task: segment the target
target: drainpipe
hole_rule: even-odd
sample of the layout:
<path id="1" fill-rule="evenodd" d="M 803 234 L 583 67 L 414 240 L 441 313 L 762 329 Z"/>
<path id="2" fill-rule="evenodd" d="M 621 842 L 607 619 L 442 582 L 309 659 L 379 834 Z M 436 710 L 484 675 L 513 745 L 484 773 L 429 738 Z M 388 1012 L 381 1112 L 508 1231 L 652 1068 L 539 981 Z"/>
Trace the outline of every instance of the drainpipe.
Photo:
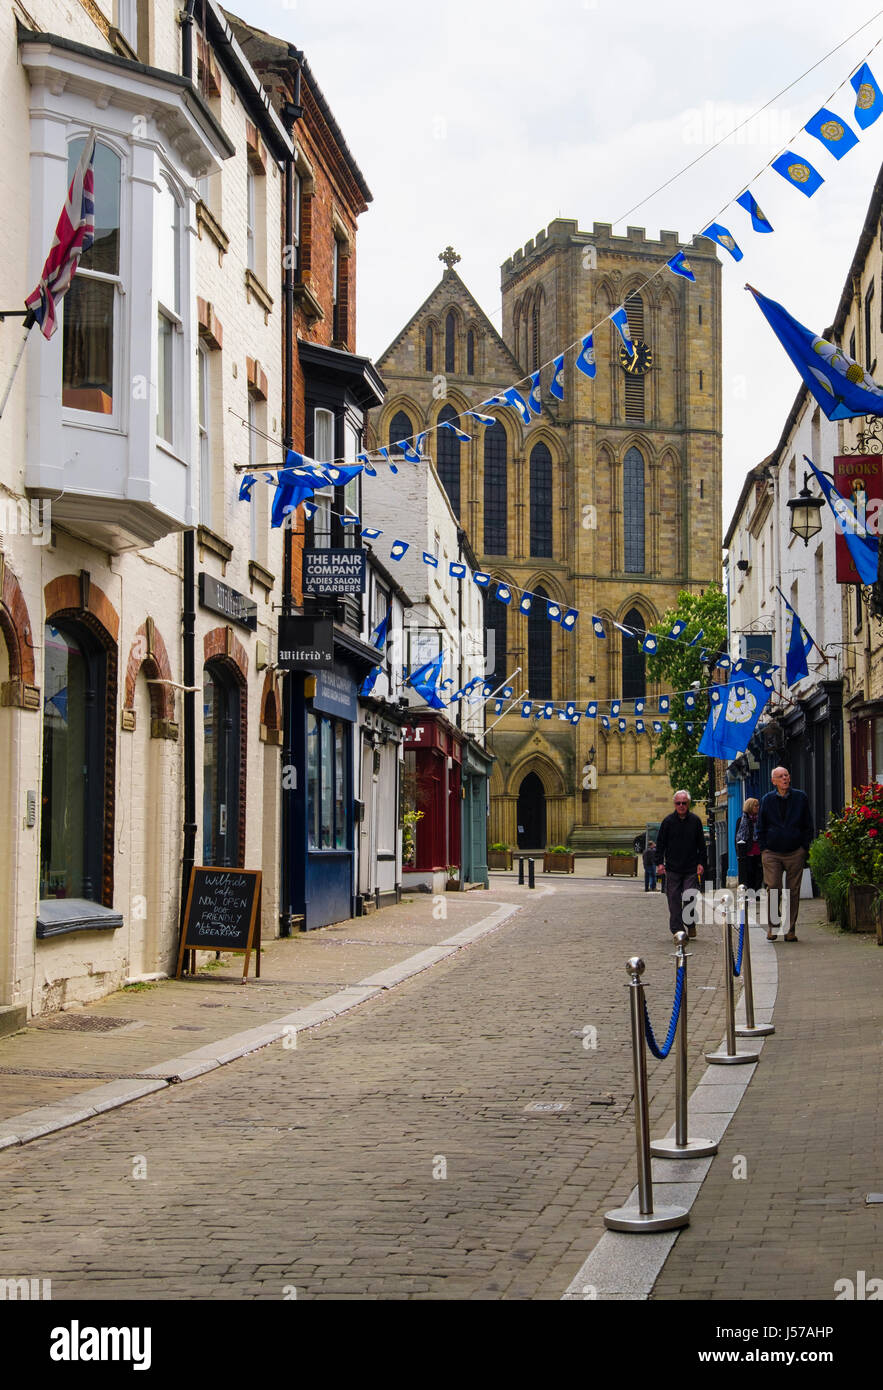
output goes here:
<path id="1" fill-rule="evenodd" d="M 182 634 L 183 698 L 183 750 L 184 807 L 180 926 L 183 932 L 187 896 L 195 858 L 196 832 L 195 693 L 195 555 L 194 532 L 192 528 L 183 532 Z M 193 81 L 193 48 L 192 27 L 196 0 L 188 0 L 181 18 L 182 34 L 182 75 Z"/>
<path id="2" fill-rule="evenodd" d="M 283 358 L 283 447 L 286 452 L 294 447 L 294 408 L 293 401 L 295 269 L 290 251 L 293 244 L 294 226 L 294 157 L 286 156 L 284 172 L 284 235 L 283 280 L 284 341 Z M 292 932 L 292 885 L 293 881 L 292 844 L 293 822 L 291 799 L 299 790 L 289 785 L 291 778 L 283 777 L 281 812 L 281 857 L 280 936 L 289 937 Z M 283 674 L 283 742 L 281 766 L 285 769 L 293 766 L 293 672 Z M 293 612 L 292 572 L 293 562 L 293 543 L 292 526 L 290 518 L 283 527 L 282 615 L 288 618 Z M 287 134 L 293 139 L 294 124 L 302 117 L 300 51 L 289 47 L 289 58 L 295 62 L 293 100 L 282 105 L 280 115 Z"/>

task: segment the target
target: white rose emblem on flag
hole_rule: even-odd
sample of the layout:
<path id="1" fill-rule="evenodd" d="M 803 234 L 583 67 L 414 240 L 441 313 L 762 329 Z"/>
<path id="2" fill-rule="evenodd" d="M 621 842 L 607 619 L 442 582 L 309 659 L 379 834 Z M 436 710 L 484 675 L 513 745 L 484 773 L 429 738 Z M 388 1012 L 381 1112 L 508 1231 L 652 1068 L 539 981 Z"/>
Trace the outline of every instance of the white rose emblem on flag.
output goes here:
<path id="1" fill-rule="evenodd" d="M 743 687 L 737 687 L 731 691 L 727 702 L 726 723 L 744 723 L 750 721 L 756 708 L 756 700 L 752 693 Z"/>

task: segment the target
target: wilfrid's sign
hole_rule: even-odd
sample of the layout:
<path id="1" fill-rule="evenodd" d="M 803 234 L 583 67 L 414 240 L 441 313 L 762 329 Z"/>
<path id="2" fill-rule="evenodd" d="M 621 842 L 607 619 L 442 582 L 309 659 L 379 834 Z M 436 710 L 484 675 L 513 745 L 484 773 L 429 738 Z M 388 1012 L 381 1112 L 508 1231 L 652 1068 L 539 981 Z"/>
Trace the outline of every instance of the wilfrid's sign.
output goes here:
<path id="1" fill-rule="evenodd" d="M 308 549 L 303 552 L 303 592 L 307 593 L 330 596 L 362 594 L 366 592 L 366 552 L 361 549 L 339 549 Z"/>
<path id="2" fill-rule="evenodd" d="M 257 627 L 257 604 L 241 593 L 220 582 L 205 572 L 199 572 L 199 598 L 201 605 L 254 632 Z"/>
<path id="3" fill-rule="evenodd" d="M 282 669 L 315 671 L 333 668 L 333 623 L 329 620 L 317 620 L 286 616 L 279 616 L 278 665 Z"/>

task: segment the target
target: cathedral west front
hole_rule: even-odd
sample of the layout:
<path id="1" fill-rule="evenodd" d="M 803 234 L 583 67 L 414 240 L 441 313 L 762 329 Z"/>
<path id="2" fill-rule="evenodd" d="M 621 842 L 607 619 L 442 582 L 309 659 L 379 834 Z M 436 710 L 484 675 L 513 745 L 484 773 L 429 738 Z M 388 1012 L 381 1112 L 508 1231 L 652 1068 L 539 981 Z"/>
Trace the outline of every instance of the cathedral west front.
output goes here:
<path id="1" fill-rule="evenodd" d="M 663 762 L 651 768 L 653 699 L 666 690 L 648 679 L 640 636 L 674 606 L 681 588 L 697 592 L 719 579 L 721 544 L 721 270 L 713 243 L 700 237 L 686 253 L 695 284 L 665 268 L 680 245 L 675 233 L 663 231 L 658 241 L 630 226 L 622 237 L 600 222 L 589 233 L 559 217 L 502 265 L 502 333 L 498 333 L 454 267 L 459 257 L 448 247 L 438 284 L 376 363 L 388 391 L 384 406 L 372 412 L 373 445 L 390 446 L 430 429 L 424 445 L 483 569 L 494 577 L 486 592 L 485 620 L 494 687 L 511 677 L 515 697 L 527 690 L 532 716 L 522 719 L 520 703 L 487 733 L 487 747 L 496 757 L 491 780 L 489 839 L 530 850 L 562 843 L 577 851 L 621 844 L 671 809 L 671 789 Z M 538 368 L 543 412 L 526 423 L 515 408 L 487 407 L 496 422 L 485 427 L 462 415 L 514 384 L 525 395 Z M 602 715 L 617 698 L 628 718 L 625 733 L 584 716 L 576 723 L 536 715 L 543 701 L 583 710 L 595 700 Z M 518 602 L 523 590 L 580 613 L 572 632 L 549 620 L 542 600 L 523 614 Z M 594 327 L 595 376 L 589 378 L 574 365 L 580 341 Z M 623 304 L 635 353 L 630 357 L 608 316 Z M 572 345 L 560 376 L 563 400 L 552 394 L 553 359 Z M 633 700 L 646 697 L 645 733 L 636 733 Z M 472 437 L 468 443 L 439 426 L 447 420 Z M 494 597 L 500 582 L 513 593 L 509 605 Z M 602 618 L 607 637 L 595 637 L 592 615 Z"/>

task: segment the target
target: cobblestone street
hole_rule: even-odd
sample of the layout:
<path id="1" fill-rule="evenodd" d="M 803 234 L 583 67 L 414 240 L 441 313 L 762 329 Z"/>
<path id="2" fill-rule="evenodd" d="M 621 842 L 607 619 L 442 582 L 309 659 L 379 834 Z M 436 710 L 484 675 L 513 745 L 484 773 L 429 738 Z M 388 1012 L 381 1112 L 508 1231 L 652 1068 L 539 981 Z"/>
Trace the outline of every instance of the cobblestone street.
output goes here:
<path id="1" fill-rule="evenodd" d="M 278 1044 L 203 1077 L 2 1155 L 1 1197 L 5 1265 L 51 1278 L 54 1298 L 286 1298 L 442 1298 L 559 1298 L 603 1230 L 602 1212 L 625 1199 L 635 1180 L 625 959 L 638 950 L 647 959 L 648 1000 L 656 1031 L 664 1033 L 672 1000 L 673 964 L 663 898 L 647 898 L 637 882 L 559 880 L 524 898 L 524 910 L 487 938 L 338 1020 L 298 1036 L 295 1049 Z M 702 927 L 691 961 L 691 1086 L 723 1031 L 716 931 Z M 650 1060 L 651 1126 L 659 1133 L 673 1120 L 673 1066 Z M 512 881 L 499 880 L 483 899 L 490 910 Z M 525 1111 L 530 1104 L 564 1104 L 562 1111 Z"/>

